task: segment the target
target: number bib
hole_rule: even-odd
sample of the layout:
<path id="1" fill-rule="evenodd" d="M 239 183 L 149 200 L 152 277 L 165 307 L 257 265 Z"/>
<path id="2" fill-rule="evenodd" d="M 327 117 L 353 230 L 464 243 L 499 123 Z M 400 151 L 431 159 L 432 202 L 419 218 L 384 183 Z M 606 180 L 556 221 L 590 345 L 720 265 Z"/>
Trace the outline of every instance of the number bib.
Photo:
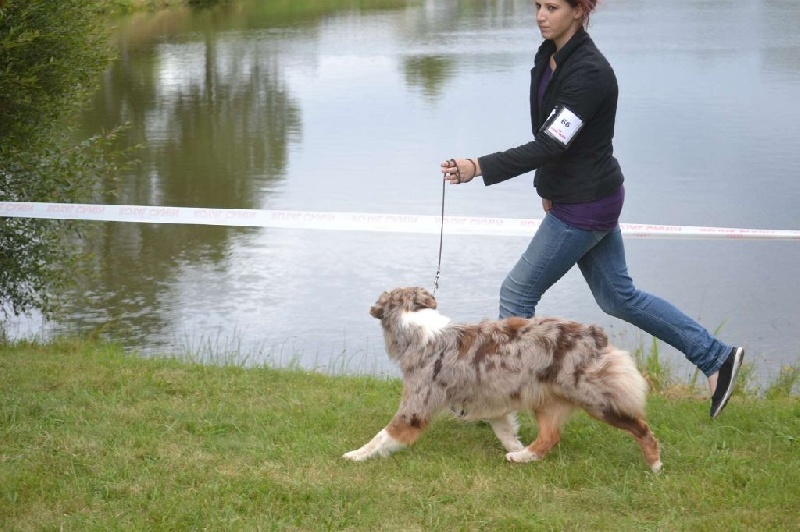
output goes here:
<path id="1" fill-rule="evenodd" d="M 568 147 L 577 134 L 583 126 L 583 121 L 573 112 L 564 106 L 558 105 L 552 112 L 542 127 L 542 131 L 565 147 Z"/>

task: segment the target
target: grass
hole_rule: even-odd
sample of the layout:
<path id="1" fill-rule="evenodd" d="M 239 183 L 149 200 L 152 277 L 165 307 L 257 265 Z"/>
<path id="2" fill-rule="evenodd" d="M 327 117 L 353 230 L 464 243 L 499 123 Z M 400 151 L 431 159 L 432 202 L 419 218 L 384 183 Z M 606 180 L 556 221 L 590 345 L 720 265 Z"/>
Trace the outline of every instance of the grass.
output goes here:
<path id="1" fill-rule="evenodd" d="M 580 413 L 567 425 L 562 443 L 541 463 L 509 465 L 487 425 L 465 424 L 443 415 L 414 447 L 384 460 L 350 464 L 339 456 L 363 444 L 391 418 L 402 390 L 399 380 L 364 377 L 334 377 L 300 371 L 202 365 L 183 361 L 134 357 L 111 345 L 81 340 L 62 340 L 46 345 L 19 343 L 0 346 L 0 530 L 331 530 L 475 530 L 619 529 L 624 530 L 781 530 L 798 529 L 800 398 L 777 387 L 763 397 L 736 395 L 720 419 L 710 422 L 706 398 L 654 394 L 649 400 L 649 420 L 661 444 L 665 470 L 659 475 L 650 474 L 633 439 Z M 535 437 L 536 427 L 530 416 L 522 416 L 524 441 Z M 798 373 L 789 371 L 782 386 L 795 387 Z"/>

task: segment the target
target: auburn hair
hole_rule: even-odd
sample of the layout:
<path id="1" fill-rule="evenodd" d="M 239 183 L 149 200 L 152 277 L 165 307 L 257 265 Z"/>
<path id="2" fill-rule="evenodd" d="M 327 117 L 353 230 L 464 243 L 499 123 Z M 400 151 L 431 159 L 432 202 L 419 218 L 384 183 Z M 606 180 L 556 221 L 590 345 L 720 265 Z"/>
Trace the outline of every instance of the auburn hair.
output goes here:
<path id="1" fill-rule="evenodd" d="M 588 27 L 591 12 L 596 8 L 597 4 L 597 0 L 565 0 L 569 5 L 574 8 L 583 7 L 583 26 Z"/>

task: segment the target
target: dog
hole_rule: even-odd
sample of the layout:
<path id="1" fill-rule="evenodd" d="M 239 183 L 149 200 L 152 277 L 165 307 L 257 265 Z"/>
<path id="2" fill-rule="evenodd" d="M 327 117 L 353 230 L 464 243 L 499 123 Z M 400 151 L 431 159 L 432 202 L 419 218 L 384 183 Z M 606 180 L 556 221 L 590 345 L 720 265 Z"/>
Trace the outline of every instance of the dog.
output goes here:
<path id="1" fill-rule="evenodd" d="M 398 364 L 402 372 L 403 390 L 401 403 L 390 423 L 362 447 L 344 454 L 342 458 L 358 461 L 387 456 L 414 443 L 425 430 L 438 412 L 449 409 L 463 420 L 486 420 L 506 450 L 508 462 L 522 463 L 541 460 L 560 440 L 561 428 L 575 410 L 580 408 L 596 419 L 630 433 L 640 446 L 645 460 L 654 473 L 661 470 L 659 445 L 645 419 L 645 407 L 648 385 L 628 354 L 611 346 L 602 328 L 553 317 L 525 319 L 514 317 L 503 320 L 485 320 L 475 325 L 453 323 L 438 311 L 435 297 L 423 288 L 407 287 L 383 292 L 369 313 L 381 322 L 388 357 Z M 526 447 L 519 441 L 516 411 L 533 410 L 539 428 L 536 440 Z"/>

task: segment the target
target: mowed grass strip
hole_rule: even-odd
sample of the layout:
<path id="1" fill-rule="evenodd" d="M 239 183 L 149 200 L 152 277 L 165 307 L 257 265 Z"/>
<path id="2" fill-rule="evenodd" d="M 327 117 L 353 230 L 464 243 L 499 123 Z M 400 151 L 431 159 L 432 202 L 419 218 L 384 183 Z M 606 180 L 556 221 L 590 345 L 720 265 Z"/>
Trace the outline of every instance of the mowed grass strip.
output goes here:
<path id="1" fill-rule="evenodd" d="M 707 400 L 652 395 L 648 405 L 649 421 L 661 444 L 665 469 L 659 476 L 650 473 L 633 438 L 578 413 L 566 427 L 561 444 L 541 463 L 510 465 L 487 424 L 466 424 L 446 416 L 438 417 L 416 445 L 387 459 L 353 464 L 340 458 L 343 453 L 362 445 L 387 423 L 398 405 L 402 387 L 398 380 L 323 375 L 294 370 L 205 365 L 127 355 L 117 346 L 80 340 L 62 340 L 46 345 L 20 343 L 0 345 L 0 530 L 218 529 L 359 530 L 558 529 L 693 530 L 744 529 L 783 530 L 800 528 L 800 443 L 800 400 L 794 395 L 766 399 L 736 396 L 718 421 L 709 421 Z M 536 434 L 535 420 L 523 414 L 522 440 L 529 442 Z"/>

